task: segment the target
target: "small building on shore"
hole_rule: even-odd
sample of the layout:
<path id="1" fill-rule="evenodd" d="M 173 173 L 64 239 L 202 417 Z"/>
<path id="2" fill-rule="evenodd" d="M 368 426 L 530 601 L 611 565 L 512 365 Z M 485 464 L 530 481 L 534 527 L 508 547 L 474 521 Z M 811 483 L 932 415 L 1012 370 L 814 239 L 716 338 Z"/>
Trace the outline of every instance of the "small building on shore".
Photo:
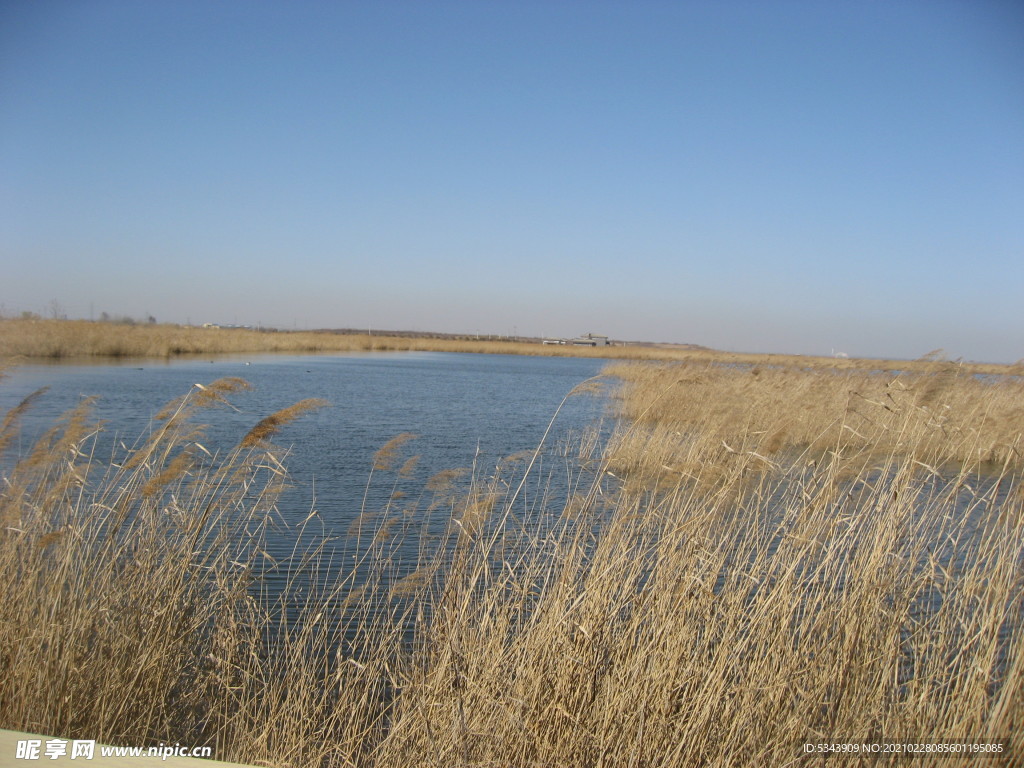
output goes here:
<path id="1" fill-rule="evenodd" d="M 571 343 L 576 346 L 590 346 L 594 347 L 603 346 L 609 346 L 610 342 L 609 337 L 603 335 L 588 333 L 589 334 L 579 336 L 571 340 Z"/>
<path id="2" fill-rule="evenodd" d="M 602 346 L 611 346 L 610 337 L 602 335 L 589 333 L 571 339 L 559 338 L 543 338 L 542 343 L 546 345 L 564 345 L 597 347 Z"/>

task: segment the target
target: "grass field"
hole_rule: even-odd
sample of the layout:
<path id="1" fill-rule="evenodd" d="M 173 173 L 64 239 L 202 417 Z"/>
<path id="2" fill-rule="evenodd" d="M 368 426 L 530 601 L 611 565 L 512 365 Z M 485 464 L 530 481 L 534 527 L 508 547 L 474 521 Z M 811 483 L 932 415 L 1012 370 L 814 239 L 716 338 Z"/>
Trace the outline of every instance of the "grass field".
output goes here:
<path id="1" fill-rule="evenodd" d="M 826 368 L 833 370 L 929 370 L 931 360 L 902 361 L 723 352 L 689 345 L 649 344 L 619 344 L 607 347 L 544 345 L 535 341 L 423 335 L 405 336 L 389 333 L 377 334 L 294 331 L 263 332 L 244 329 L 211 329 L 193 326 L 105 323 L 75 320 L 33 319 L 0 319 L 0 358 L 83 359 L 101 357 L 166 358 L 175 356 L 288 352 L 293 353 L 321 353 L 363 351 L 425 351 L 590 357 L 633 360 L 664 360 Z M 1005 374 L 1009 369 L 1005 364 L 961 363 L 962 370 L 975 373 Z"/>
<path id="2" fill-rule="evenodd" d="M 277 766 L 740 766 L 825 764 L 803 750 L 806 743 L 1000 743 L 994 764 L 1020 765 L 1024 720 L 1024 556 L 1024 379 L 1012 369 L 982 378 L 966 366 L 931 359 L 897 370 L 695 359 L 673 363 L 615 363 L 605 381 L 624 420 L 607 445 L 582 441 L 566 503 L 525 505 L 518 489 L 536 466 L 527 453 L 455 490 L 445 475 L 421 489 L 421 509 L 448 523 L 443 543 L 421 538 L 417 563 L 393 562 L 396 540 L 422 537 L 408 497 L 369 514 L 349 534 L 373 541 L 369 554 L 342 572 L 323 573 L 326 542 L 298 552 L 283 596 L 260 586 L 269 565 L 264 546 L 286 474 L 271 440 L 319 402 L 305 400 L 254 425 L 231 454 L 211 457 L 201 443 L 204 412 L 246 386 L 236 378 L 209 384 L 168 405 L 159 431 L 113 458 L 97 455 L 87 403 L 67 417 L 8 473 L 0 505 L 0 727 L 121 743 L 211 744 L 217 759 Z M 367 468 L 372 483 L 399 483 L 409 448 L 400 435 Z M 0 423 L 0 451 L 10 445 L 28 401 Z M 977 758 L 961 754 L 942 759 L 941 765 L 972 765 Z M 861 758 L 839 756 L 828 765 L 863 765 Z M 320 520 L 313 511 L 302 526 L 315 532 Z"/>

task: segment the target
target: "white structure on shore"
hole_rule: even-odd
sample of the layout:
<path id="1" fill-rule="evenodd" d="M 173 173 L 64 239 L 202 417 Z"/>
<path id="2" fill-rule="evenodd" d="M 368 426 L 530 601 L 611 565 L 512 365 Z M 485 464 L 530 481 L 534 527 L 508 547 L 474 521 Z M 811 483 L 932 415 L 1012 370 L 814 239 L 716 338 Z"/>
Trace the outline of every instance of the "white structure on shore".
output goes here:
<path id="1" fill-rule="evenodd" d="M 602 346 L 610 346 L 611 342 L 608 336 L 589 333 L 571 339 L 559 338 L 543 338 L 542 344 L 562 345 L 585 346 L 597 347 Z"/>

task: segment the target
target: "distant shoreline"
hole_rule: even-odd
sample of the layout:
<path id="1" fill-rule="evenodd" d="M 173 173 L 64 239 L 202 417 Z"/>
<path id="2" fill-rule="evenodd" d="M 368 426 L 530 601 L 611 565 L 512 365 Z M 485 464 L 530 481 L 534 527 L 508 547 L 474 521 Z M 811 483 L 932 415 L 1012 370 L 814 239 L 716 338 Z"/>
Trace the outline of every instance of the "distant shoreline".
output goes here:
<path id="1" fill-rule="evenodd" d="M 381 330 L 368 333 L 349 329 L 302 331 L 260 330 L 253 329 L 47 319 L 1 319 L 0 324 L 0 359 L 38 360 L 184 358 L 195 355 L 265 353 L 321 353 L 371 351 L 430 351 L 640 360 L 681 361 L 838 369 L 911 370 L 934 363 L 930 356 L 915 361 L 774 354 L 723 352 L 696 345 L 614 341 L 607 346 L 578 346 L 571 344 L 546 344 L 539 338 Z M 968 372 L 986 374 L 1022 374 L 1021 366 L 990 363 L 959 363 Z"/>

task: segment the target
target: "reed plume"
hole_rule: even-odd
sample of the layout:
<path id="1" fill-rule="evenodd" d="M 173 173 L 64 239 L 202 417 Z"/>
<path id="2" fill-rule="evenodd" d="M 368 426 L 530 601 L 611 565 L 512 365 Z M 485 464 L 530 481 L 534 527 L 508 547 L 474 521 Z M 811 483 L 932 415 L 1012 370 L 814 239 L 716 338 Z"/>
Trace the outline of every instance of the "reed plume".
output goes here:
<path id="1" fill-rule="evenodd" d="M 374 455 L 372 465 L 375 470 L 383 471 L 392 469 L 397 457 L 399 449 L 407 442 L 417 437 L 414 433 L 404 432 L 392 438 L 381 447 L 377 451 Z"/>
<path id="2" fill-rule="evenodd" d="M 251 448 L 264 443 L 284 426 L 290 423 L 305 413 L 325 407 L 330 403 L 322 399 L 307 398 L 274 413 L 259 421 L 243 438 L 240 443 L 240 448 Z"/>

